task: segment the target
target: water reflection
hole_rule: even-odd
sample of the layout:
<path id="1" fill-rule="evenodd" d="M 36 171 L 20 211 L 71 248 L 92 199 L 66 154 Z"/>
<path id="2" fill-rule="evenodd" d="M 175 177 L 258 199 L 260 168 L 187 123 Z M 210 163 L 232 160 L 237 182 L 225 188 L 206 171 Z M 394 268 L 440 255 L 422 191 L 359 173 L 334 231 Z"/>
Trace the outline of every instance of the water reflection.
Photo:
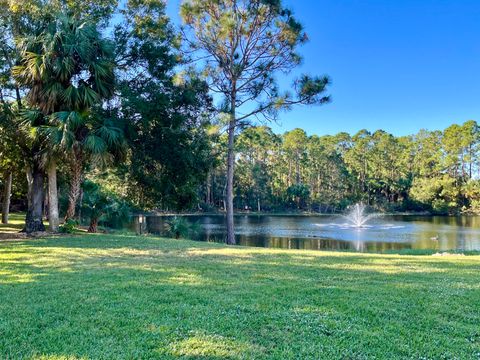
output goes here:
<path id="1" fill-rule="evenodd" d="M 249 246 L 296 249 L 325 250 L 384 251 L 407 249 L 460 250 L 480 250 L 480 217 L 400 216 L 385 216 L 372 220 L 367 228 L 357 229 L 342 225 L 342 219 L 338 216 L 308 216 L 238 215 L 236 219 L 236 237 L 239 244 Z M 223 242 L 226 236 L 225 218 L 220 215 L 208 216 L 187 216 L 189 221 L 199 223 L 201 231 L 195 235 L 195 240 L 213 242 Z M 149 216 L 147 220 L 147 227 L 150 232 L 165 235 L 165 223 L 170 217 L 158 216 Z"/>

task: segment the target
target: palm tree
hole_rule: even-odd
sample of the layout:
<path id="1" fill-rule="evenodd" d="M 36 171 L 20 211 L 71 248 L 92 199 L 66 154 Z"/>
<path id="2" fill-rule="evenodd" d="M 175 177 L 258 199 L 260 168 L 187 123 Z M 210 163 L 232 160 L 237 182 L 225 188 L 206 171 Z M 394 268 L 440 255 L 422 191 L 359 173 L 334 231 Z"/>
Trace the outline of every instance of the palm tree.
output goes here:
<path id="1" fill-rule="evenodd" d="M 14 75 L 19 83 L 28 88 L 27 100 L 31 108 L 36 109 L 44 116 L 42 128 L 47 134 L 51 142 L 49 146 L 52 150 L 50 154 L 54 159 L 56 154 L 61 153 L 68 159 L 71 174 L 69 196 L 69 202 L 66 219 L 74 218 L 85 166 L 91 155 L 96 156 L 116 144 L 121 144 L 118 127 L 113 126 L 107 121 L 99 121 L 92 113 L 92 108 L 99 105 L 114 94 L 114 82 L 113 45 L 102 37 L 94 24 L 81 21 L 75 17 L 60 14 L 55 22 L 40 31 L 37 35 L 25 38 L 19 42 L 21 61 L 13 70 Z M 50 161 L 48 167 L 51 202 L 55 207 L 58 202 L 56 191 L 56 161 Z M 58 211 L 51 211 L 50 216 L 55 215 Z M 59 222 L 53 219 L 53 227 Z"/>
<path id="2" fill-rule="evenodd" d="M 114 159 L 120 159 L 124 157 L 126 145 L 123 130 L 115 119 L 110 117 L 107 110 L 95 109 L 88 115 L 77 119 L 78 113 L 59 112 L 50 120 L 49 137 L 51 142 L 57 148 L 64 149 L 70 158 L 69 162 L 70 168 L 70 187 L 68 196 L 69 200 L 66 215 L 66 220 L 74 218 L 84 176 L 85 169 L 88 164 L 99 165 L 105 165 L 113 162 Z"/>

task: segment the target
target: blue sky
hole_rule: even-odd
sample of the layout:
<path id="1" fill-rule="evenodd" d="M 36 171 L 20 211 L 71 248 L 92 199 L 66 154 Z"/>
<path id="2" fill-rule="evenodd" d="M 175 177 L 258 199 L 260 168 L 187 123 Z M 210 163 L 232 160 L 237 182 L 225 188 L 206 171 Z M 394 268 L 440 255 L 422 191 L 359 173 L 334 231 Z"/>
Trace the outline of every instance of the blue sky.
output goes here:
<path id="1" fill-rule="evenodd" d="M 371 131 L 382 129 L 397 135 L 413 134 L 422 128 L 433 130 L 445 128 L 453 123 L 461 123 L 470 119 L 480 121 L 480 0 L 284 0 L 285 4 L 293 10 L 296 16 L 304 25 L 310 39 L 309 43 L 300 49 L 305 61 L 297 73 L 328 74 L 332 80 L 330 91 L 333 99 L 332 103 L 321 107 L 299 107 L 292 111 L 281 115 L 278 124 L 271 124 L 275 132 L 283 132 L 300 126 L 310 134 L 332 134 L 342 131 L 353 133 L 365 128 Z M 168 0 L 168 14 L 178 23 L 179 0 Z M 281 78 L 281 83 L 288 84 L 287 79 Z"/>

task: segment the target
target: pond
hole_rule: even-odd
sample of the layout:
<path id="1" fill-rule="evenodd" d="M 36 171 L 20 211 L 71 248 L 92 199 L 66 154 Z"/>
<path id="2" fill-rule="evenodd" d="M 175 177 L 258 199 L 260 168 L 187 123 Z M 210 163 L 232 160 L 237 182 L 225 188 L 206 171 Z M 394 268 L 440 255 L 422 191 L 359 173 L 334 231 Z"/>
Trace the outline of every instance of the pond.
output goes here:
<path id="1" fill-rule="evenodd" d="M 355 228 L 349 225 L 346 219 L 340 215 L 327 216 L 274 215 L 236 215 L 235 220 L 237 244 L 248 246 L 277 248 L 331 250 L 380 251 L 410 249 L 424 249 L 445 251 L 450 250 L 459 250 L 463 251 L 480 250 L 480 217 L 459 216 L 455 217 L 433 216 L 381 216 L 371 219 L 363 228 Z M 189 222 L 199 224 L 196 234 L 192 236 L 195 240 L 213 242 L 224 242 L 226 235 L 226 224 L 224 215 L 190 215 L 186 217 Z M 147 230 L 152 233 L 165 235 L 165 223 L 172 217 L 164 216 L 147 216 Z"/>

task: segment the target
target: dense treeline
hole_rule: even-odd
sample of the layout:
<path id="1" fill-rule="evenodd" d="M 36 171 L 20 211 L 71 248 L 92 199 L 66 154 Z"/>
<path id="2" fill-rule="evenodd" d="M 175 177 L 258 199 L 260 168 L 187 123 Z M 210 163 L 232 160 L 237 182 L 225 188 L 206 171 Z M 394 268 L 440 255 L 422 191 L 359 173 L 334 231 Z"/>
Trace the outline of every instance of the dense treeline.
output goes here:
<path id="1" fill-rule="evenodd" d="M 333 136 L 308 136 L 302 129 L 295 129 L 282 135 L 275 134 L 266 126 L 249 128 L 239 136 L 237 144 L 236 208 L 263 211 L 305 210 L 319 212 L 330 212 L 341 211 L 353 203 L 361 201 L 383 211 L 426 211 L 444 214 L 463 212 L 480 212 L 480 170 L 478 153 L 480 149 L 480 132 L 476 121 L 468 121 L 461 125 L 452 125 L 443 131 L 431 131 L 423 130 L 412 136 L 396 137 L 381 130 L 371 133 L 364 129 L 352 136 L 343 132 Z M 202 192 L 207 206 L 222 207 L 223 167 L 212 171 Z"/>

